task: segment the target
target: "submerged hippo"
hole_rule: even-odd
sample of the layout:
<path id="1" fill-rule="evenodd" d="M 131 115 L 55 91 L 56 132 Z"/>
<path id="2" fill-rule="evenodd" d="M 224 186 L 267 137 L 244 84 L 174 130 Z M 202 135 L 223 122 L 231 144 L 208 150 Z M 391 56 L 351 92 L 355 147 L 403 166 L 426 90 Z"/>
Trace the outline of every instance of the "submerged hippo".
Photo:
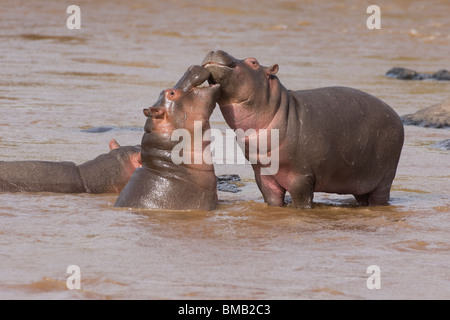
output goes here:
<path id="1" fill-rule="evenodd" d="M 223 51 L 209 52 L 203 62 L 203 66 L 211 72 L 210 83 L 221 85 L 221 93 L 218 102 L 225 120 L 232 129 L 256 129 L 258 133 L 244 137 L 245 152 L 248 159 L 248 146 L 254 140 L 260 138 L 262 132 L 278 129 L 279 138 L 278 147 L 269 145 L 268 150 L 272 153 L 277 152 L 279 156 L 279 172 L 269 175 L 262 175 L 262 169 L 266 166 L 260 162 L 252 164 L 256 181 L 267 204 L 283 207 L 286 190 L 291 194 L 294 208 L 312 208 L 313 192 L 323 192 L 343 194 L 353 194 L 359 205 L 387 205 L 390 195 L 390 190 L 396 171 L 404 139 L 404 132 L 402 122 L 394 110 L 380 99 L 355 89 L 343 87 L 330 87 L 308 90 L 293 91 L 286 89 L 275 75 L 279 68 L 276 64 L 270 67 L 261 66 L 255 58 L 248 58 L 240 61 Z"/>
<path id="2" fill-rule="evenodd" d="M 210 72 L 200 66 L 191 66 L 177 84 L 173 88 L 163 91 L 154 105 L 148 109 L 144 109 L 144 113 L 148 118 L 145 125 L 145 132 L 141 143 L 143 167 L 137 169 L 127 185 L 119 196 L 115 205 L 117 207 L 149 208 L 158 209 L 181 210 L 197 209 L 202 210 L 210 210 L 215 208 L 217 200 L 217 179 L 214 172 L 214 167 L 202 157 L 201 161 L 190 161 L 197 155 L 203 154 L 209 143 L 200 141 L 199 148 L 195 148 L 196 141 L 192 140 L 188 150 L 182 150 L 188 161 L 177 163 L 173 162 L 172 152 L 179 143 L 178 139 L 172 139 L 175 130 L 179 129 L 183 130 L 193 137 L 196 123 L 200 125 L 200 130 L 202 134 L 210 128 L 209 119 L 214 109 L 220 86 L 214 85 L 207 87 L 197 87 L 208 79 Z"/>
<path id="3" fill-rule="evenodd" d="M 111 151 L 107 154 L 103 154 L 92 160 L 77 166 L 74 162 L 26 161 L 0 162 L 0 192 L 44 192 L 67 193 L 120 193 L 129 180 L 136 168 L 141 166 L 141 158 L 140 147 L 128 146 L 121 147 L 114 138 L 109 144 Z"/>

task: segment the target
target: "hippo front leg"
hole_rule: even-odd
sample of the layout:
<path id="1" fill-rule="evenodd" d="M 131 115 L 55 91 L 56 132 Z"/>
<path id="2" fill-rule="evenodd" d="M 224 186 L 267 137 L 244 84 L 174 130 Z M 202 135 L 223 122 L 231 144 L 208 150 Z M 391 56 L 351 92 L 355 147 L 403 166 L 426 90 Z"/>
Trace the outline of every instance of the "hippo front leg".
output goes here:
<path id="1" fill-rule="evenodd" d="M 280 186 L 273 176 L 262 176 L 258 173 L 255 174 L 255 179 L 260 190 L 263 195 L 265 201 L 268 205 L 275 206 L 279 206 L 281 207 L 285 205 L 284 201 L 286 190 Z"/>

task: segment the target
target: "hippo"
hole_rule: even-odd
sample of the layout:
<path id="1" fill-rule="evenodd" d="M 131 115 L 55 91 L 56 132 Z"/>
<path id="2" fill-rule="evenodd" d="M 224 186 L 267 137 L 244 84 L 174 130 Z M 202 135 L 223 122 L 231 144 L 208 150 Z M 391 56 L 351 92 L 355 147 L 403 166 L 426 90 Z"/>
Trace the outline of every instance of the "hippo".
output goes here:
<path id="1" fill-rule="evenodd" d="M 219 107 L 228 125 L 233 129 L 255 129 L 256 133 L 239 138 L 245 149 L 245 156 L 249 159 L 248 147 L 251 142 L 271 130 L 278 130 L 278 145 L 268 145 L 268 152 L 279 154 L 279 167 L 277 173 L 263 174 L 263 170 L 267 165 L 259 161 L 252 164 L 256 182 L 267 204 L 275 206 L 285 206 L 285 193 L 290 192 L 293 208 L 312 208 L 314 192 L 321 192 L 354 195 L 358 205 L 389 205 L 390 190 L 396 171 L 404 139 L 404 129 L 399 116 L 391 107 L 379 99 L 367 93 L 349 87 L 329 87 L 306 90 L 292 91 L 285 88 L 276 75 L 279 69 L 277 63 L 269 67 L 262 66 L 254 57 L 240 60 L 223 51 L 208 52 L 202 64 L 211 74 L 209 84 L 220 84 Z"/>
<path id="2" fill-rule="evenodd" d="M 0 161 L 0 192 L 43 192 L 66 193 L 120 193 L 129 180 L 136 168 L 141 166 L 141 151 L 139 146 L 120 146 L 114 138 L 108 143 L 111 151 L 107 154 L 102 154 L 94 159 L 79 165 L 72 162 L 28 161 L 14 161 L 8 162 Z"/>
<path id="3" fill-rule="evenodd" d="M 143 111 L 147 119 L 141 145 L 142 151 L 142 167 L 137 169 L 115 203 L 115 207 L 174 210 L 211 210 L 216 207 L 217 199 L 217 180 L 212 162 L 202 157 L 201 161 L 188 161 L 199 154 L 208 154 L 209 141 L 203 141 L 203 134 L 210 129 L 209 119 L 215 107 L 220 87 L 216 84 L 205 87 L 197 87 L 206 81 L 210 75 L 209 71 L 198 65 L 189 68 L 175 86 L 162 92 L 154 105 Z M 179 144 L 178 140 L 173 138 L 173 134 L 178 130 L 189 133 L 191 137 L 195 135 L 196 123 L 201 124 L 199 128 L 202 134 L 200 148 L 196 147 L 194 139 L 187 149 L 183 149 L 183 156 L 187 155 L 186 161 L 174 161 L 173 152 Z"/>

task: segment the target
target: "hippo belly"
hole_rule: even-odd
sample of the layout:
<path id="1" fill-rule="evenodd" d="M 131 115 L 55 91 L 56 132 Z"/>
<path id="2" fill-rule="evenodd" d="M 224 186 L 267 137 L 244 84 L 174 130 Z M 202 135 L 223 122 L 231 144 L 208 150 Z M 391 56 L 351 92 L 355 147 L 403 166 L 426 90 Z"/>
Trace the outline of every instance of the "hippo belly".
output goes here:
<path id="1" fill-rule="evenodd" d="M 290 109 L 287 120 L 288 126 L 285 141 L 281 141 L 280 158 L 280 170 L 274 177 L 282 187 L 291 193 L 295 202 L 296 193 L 300 195 L 299 203 L 304 203 L 306 198 L 312 198 L 312 192 L 323 192 L 354 195 L 360 204 L 385 204 L 389 198 L 389 190 L 394 178 L 404 139 L 403 126 L 399 117 L 392 108 L 377 98 L 355 89 L 340 87 L 331 87 L 291 92 Z"/>

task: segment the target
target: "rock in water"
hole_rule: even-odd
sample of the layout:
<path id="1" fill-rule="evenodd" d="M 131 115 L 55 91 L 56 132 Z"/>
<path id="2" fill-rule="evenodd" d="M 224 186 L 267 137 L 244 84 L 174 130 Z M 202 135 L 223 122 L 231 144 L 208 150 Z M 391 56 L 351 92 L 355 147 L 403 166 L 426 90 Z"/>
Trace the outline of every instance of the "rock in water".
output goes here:
<path id="1" fill-rule="evenodd" d="M 417 80 L 419 76 L 419 74 L 415 71 L 410 69 L 402 68 L 395 67 L 395 68 L 390 69 L 386 74 L 387 77 L 396 78 L 394 79 L 411 80 Z"/>
<path id="2" fill-rule="evenodd" d="M 416 125 L 424 127 L 439 128 L 443 128 L 450 127 L 450 97 L 444 101 L 435 105 L 422 109 L 413 114 L 406 115 L 401 117 L 402 121 L 405 125 Z"/>
<path id="3" fill-rule="evenodd" d="M 445 150 L 450 150 L 450 139 L 446 139 L 446 140 L 438 142 L 439 143 L 434 144 L 434 147 Z"/>
<path id="4" fill-rule="evenodd" d="M 414 70 L 399 67 L 395 67 L 386 72 L 386 76 L 397 79 L 406 80 L 423 80 L 427 79 L 443 81 L 450 80 L 450 71 L 443 69 L 438 71 L 432 74 L 424 73 L 420 73 Z"/>
<path id="5" fill-rule="evenodd" d="M 241 182 L 241 179 L 239 175 L 235 174 L 230 174 L 232 175 L 221 175 L 217 176 L 217 183 L 218 191 L 226 192 L 237 193 L 241 191 L 238 187 Z"/>
<path id="6" fill-rule="evenodd" d="M 450 80 L 450 72 L 448 70 L 442 69 L 444 70 L 440 70 L 432 75 L 432 78 L 438 80 Z"/>

